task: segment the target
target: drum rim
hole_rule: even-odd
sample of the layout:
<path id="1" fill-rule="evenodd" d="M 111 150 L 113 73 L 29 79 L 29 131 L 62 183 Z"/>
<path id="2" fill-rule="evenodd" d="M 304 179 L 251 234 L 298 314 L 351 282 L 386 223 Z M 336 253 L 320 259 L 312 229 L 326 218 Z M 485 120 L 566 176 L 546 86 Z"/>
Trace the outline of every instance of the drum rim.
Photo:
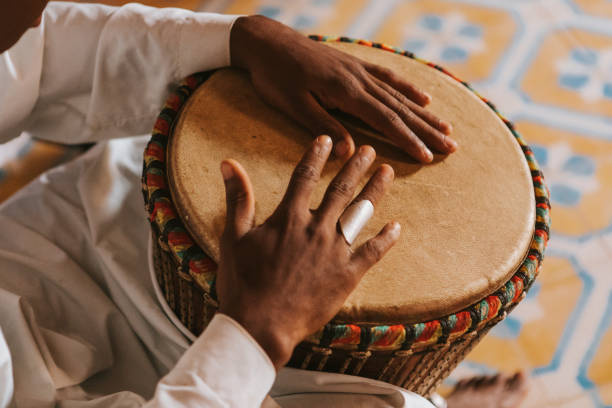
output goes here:
<path id="1" fill-rule="evenodd" d="M 408 350 L 414 347 L 448 343 L 452 339 L 462 336 L 501 316 L 520 301 L 531 286 L 539 272 L 549 236 L 550 222 L 550 210 L 549 193 L 542 174 L 533 152 L 511 122 L 502 115 L 491 102 L 476 91 L 467 83 L 439 65 L 419 58 L 410 52 L 380 43 L 343 37 L 312 35 L 311 40 L 323 42 L 347 42 L 380 49 L 413 59 L 445 74 L 463 85 L 485 103 L 502 121 L 510 131 L 521 148 L 530 170 L 535 194 L 536 213 L 534 233 L 525 259 L 504 285 L 494 293 L 462 310 L 439 318 L 419 323 L 390 325 L 329 323 L 316 333 L 308 337 L 305 341 L 323 347 L 355 348 L 361 350 Z M 208 71 L 189 76 L 170 94 L 154 126 L 151 139 L 145 147 L 142 180 L 143 196 L 151 225 L 160 236 L 160 245 L 165 246 L 179 264 L 179 273 L 187 273 L 197 282 L 201 289 L 216 301 L 215 279 L 216 275 L 216 264 L 196 243 L 179 217 L 171 196 L 165 166 L 167 161 L 166 154 L 168 140 L 182 108 L 196 89 L 216 71 Z"/>

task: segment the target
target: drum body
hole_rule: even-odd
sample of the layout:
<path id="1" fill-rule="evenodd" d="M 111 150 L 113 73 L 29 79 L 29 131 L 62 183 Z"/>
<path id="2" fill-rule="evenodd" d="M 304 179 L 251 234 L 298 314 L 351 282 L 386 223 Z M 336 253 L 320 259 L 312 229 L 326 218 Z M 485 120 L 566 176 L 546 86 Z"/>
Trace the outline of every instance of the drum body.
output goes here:
<path id="1" fill-rule="evenodd" d="M 468 85 L 436 65 L 416 59 L 412 54 L 379 44 L 318 37 L 328 45 L 396 71 L 432 95 L 431 111 L 452 123 L 460 149 L 449 157 L 437 156 L 431 165 L 421 166 L 388 144 L 354 132 L 356 144 L 372 144 L 377 152 L 377 161 L 392 164 L 397 176 L 393 187 L 377 208 L 376 213 L 357 241 L 357 246 L 380 229 L 390 219 L 398 219 L 402 225 L 402 238 L 381 262 L 371 269 L 332 321 L 298 345 L 289 363 L 292 367 L 358 375 L 391 383 L 428 396 L 493 325 L 505 317 L 524 297 L 538 273 L 548 237 L 549 209 L 547 190 L 532 153 L 510 122 L 499 115 L 492 104 L 476 94 Z M 159 117 L 144 156 L 143 191 L 154 238 L 153 253 L 156 279 L 168 304 L 188 330 L 198 336 L 216 312 L 215 274 L 225 213 L 224 186 L 218 170 L 221 160 L 232 157 L 242 163 L 253 181 L 256 200 L 256 221 L 261 222 L 271 214 L 284 192 L 293 168 L 313 138 L 288 118 L 264 104 L 255 93 L 245 74 L 232 68 L 191 76 L 171 95 Z M 337 160 L 328 163 L 311 203 L 315 208 L 328 182 L 342 165 Z"/>

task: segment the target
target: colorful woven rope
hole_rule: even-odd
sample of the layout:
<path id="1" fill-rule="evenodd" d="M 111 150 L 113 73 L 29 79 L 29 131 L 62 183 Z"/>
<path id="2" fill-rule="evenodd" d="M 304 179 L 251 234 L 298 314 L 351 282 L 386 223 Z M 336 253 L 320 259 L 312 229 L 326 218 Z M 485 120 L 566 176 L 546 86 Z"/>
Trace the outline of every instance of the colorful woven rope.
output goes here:
<path id="1" fill-rule="evenodd" d="M 468 84 L 438 65 L 418 58 L 409 52 L 383 44 L 341 37 L 309 36 L 313 40 L 325 42 L 348 42 L 381 49 L 407 57 L 436 69 L 461 83 L 483 101 L 499 117 L 512 133 L 521 147 L 531 171 L 536 201 L 536 223 L 531 245 L 526 258 L 517 271 L 497 292 L 463 310 L 445 317 L 421 323 L 398 325 L 359 325 L 330 323 L 305 340 L 320 346 L 367 350 L 407 350 L 414 346 L 424 346 L 446 342 L 474 330 L 499 316 L 507 309 L 520 301 L 521 295 L 529 289 L 538 273 L 549 236 L 550 218 L 549 192 L 532 151 L 510 121 L 500 114 L 492 103 L 478 93 Z M 216 264 L 194 241 L 178 216 L 169 192 L 166 170 L 166 148 L 171 130 L 181 108 L 197 87 L 205 81 L 213 72 L 195 74 L 185 79 L 169 97 L 154 127 L 151 140 L 145 149 L 142 188 L 150 223 L 179 264 L 182 272 L 188 271 L 189 275 L 216 301 L 215 286 Z"/>

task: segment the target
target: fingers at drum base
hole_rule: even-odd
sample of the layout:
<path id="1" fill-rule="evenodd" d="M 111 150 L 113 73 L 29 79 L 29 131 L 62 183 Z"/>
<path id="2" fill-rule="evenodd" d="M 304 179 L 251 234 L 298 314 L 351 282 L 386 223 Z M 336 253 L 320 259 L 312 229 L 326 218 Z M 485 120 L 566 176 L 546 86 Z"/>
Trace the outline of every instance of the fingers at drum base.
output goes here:
<path id="1" fill-rule="evenodd" d="M 391 88 L 385 89 L 377 84 L 371 83 L 368 88 L 368 92 L 375 98 L 381 102 L 398 115 L 405 124 L 428 146 L 442 153 L 451 153 L 456 150 L 457 144 L 449 137 L 438 129 L 431 126 L 429 122 L 437 124 L 436 126 L 447 128 L 448 125 L 444 126 L 440 125 L 440 121 L 428 112 L 412 102 L 404 98 L 404 102 L 393 96 L 395 94 L 401 98 L 400 94 Z M 418 114 L 412 109 L 418 109 Z"/>
<path id="2" fill-rule="evenodd" d="M 227 213 L 226 216 L 226 227 L 224 233 L 224 237 L 234 240 L 238 239 L 248 232 L 252 227 L 254 220 L 254 214 L 255 198 L 250 180 L 245 170 L 239 163 L 231 159 L 221 162 L 221 170 L 225 184 Z"/>
<path id="3" fill-rule="evenodd" d="M 298 163 L 292 174 L 290 182 L 286 192 L 279 207 L 286 207 L 300 211 L 309 211 L 310 196 L 320 178 L 321 173 L 331 152 L 332 142 L 329 136 L 323 135 L 317 137 Z"/>
<path id="4" fill-rule="evenodd" d="M 325 194 L 320 206 L 316 211 L 318 216 L 335 224 L 343 211 L 352 198 L 355 190 L 359 182 L 364 176 L 374 160 L 376 155 L 374 149 L 370 146 L 361 146 L 358 150 L 343 167 L 330 183 Z"/>
<path id="5" fill-rule="evenodd" d="M 351 102 L 346 111 L 360 118 L 371 127 L 379 131 L 412 157 L 423 163 L 430 163 L 433 159 L 433 155 L 424 143 L 394 110 L 364 90 L 363 94 L 357 99 Z"/>
<path id="6" fill-rule="evenodd" d="M 407 98 L 401 93 L 384 82 L 375 78 L 374 82 L 390 95 L 412 111 L 431 126 L 440 131 L 446 135 L 450 135 L 452 131 L 452 125 L 449 123 L 439 118 L 429 111 Z"/>
<path id="7" fill-rule="evenodd" d="M 389 223 L 374 237 L 368 240 L 355 251 L 351 259 L 351 269 L 360 276 L 362 275 L 382 258 L 386 253 L 397 241 L 399 237 L 401 229 L 400 224 L 395 221 Z"/>

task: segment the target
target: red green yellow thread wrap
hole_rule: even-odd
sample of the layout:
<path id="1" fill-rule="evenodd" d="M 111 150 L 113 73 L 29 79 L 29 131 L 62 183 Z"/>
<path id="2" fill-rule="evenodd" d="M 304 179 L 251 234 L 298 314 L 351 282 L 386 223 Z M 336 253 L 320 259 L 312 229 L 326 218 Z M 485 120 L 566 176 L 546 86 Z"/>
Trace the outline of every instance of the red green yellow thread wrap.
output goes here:
<path id="1" fill-rule="evenodd" d="M 402 55 L 434 68 L 459 82 L 479 97 L 506 125 L 520 145 L 531 172 L 536 200 L 536 218 L 533 238 L 526 258 L 512 277 L 495 293 L 459 312 L 437 319 L 420 323 L 390 325 L 362 325 L 329 323 L 322 329 L 307 338 L 307 342 L 326 347 L 361 350 L 407 350 L 416 346 L 426 346 L 446 342 L 463 335 L 502 315 L 504 311 L 517 304 L 533 282 L 539 271 L 549 236 L 550 220 L 549 194 L 541 172 L 532 151 L 510 121 L 500 114 L 492 103 L 472 89 L 470 85 L 438 65 L 415 57 L 412 53 L 379 43 L 340 37 L 310 36 L 313 40 L 325 42 L 348 42 L 376 48 Z M 187 272 L 216 301 L 215 280 L 217 265 L 193 240 L 179 217 L 170 195 L 166 169 L 166 148 L 173 125 L 182 107 L 197 87 L 210 77 L 211 72 L 195 74 L 183 80 L 179 86 L 168 98 L 155 124 L 151 139 L 145 149 L 142 186 L 145 203 L 151 225 L 180 266 L 183 272 Z"/>

